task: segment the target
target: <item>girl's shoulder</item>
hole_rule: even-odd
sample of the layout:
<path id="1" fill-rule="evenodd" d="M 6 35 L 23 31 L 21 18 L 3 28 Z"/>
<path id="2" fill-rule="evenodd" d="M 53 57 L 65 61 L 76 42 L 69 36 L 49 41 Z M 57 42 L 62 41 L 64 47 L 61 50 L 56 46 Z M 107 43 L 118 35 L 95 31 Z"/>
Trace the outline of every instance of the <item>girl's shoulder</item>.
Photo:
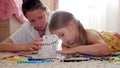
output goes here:
<path id="1" fill-rule="evenodd" d="M 93 29 L 86 29 L 86 31 L 88 34 L 91 33 L 99 33 L 97 30 Z"/>
<path id="2" fill-rule="evenodd" d="M 100 32 L 94 29 L 86 29 L 87 35 L 88 38 L 92 38 L 101 37 L 101 36 Z"/>

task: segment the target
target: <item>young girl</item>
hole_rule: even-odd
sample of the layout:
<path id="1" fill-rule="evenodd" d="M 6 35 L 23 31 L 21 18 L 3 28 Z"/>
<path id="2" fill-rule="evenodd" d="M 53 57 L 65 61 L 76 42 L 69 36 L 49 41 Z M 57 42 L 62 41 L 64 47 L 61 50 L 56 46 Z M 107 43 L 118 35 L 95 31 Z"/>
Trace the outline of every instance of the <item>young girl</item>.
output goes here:
<path id="1" fill-rule="evenodd" d="M 115 34 L 115 35 L 111 33 L 104 32 L 100 33 L 92 29 L 84 29 L 84 28 L 80 22 L 74 18 L 74 17 L 71 13 L 64 11 L 58 11 L 54 13 L 50 22 L 50 23 L 49 27 L 52 34 L 56 34 L 62 39 L 63 43 L 63 50 L 62 50 L 57 53 L 68 54 L 73 54 L 78 53 L 85 54 L 89 54 L 97 56 L 103 56 L 108 55 L 112 52 L 115 51 L 119 51 L 120 49 L 120 38 L 119 34 Z"/>

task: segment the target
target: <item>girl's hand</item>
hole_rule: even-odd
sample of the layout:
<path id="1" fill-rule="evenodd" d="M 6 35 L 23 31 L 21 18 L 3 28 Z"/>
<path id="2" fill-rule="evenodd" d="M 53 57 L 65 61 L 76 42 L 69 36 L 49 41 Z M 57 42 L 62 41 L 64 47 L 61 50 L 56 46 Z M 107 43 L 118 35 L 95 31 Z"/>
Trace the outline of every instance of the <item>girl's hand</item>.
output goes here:
<path id="1" fill-rule="evenodd" d="M 40 38 L 33 40 L 33 41 L 25 46 L 25 50 L 29 51 L 33 51 L 41 49 L 42 43 L 40 43 L 44 40 L 41 38 Z"/>
<path id="2" fill-rule="evenodd" d="M 73 46 L 73 48 L 69 48 L 65 47 L 61 50 L 56 52 L 56 53 L 61 54 L 72 54 L 76 53 L 76 49 L 75 51 Z"/>

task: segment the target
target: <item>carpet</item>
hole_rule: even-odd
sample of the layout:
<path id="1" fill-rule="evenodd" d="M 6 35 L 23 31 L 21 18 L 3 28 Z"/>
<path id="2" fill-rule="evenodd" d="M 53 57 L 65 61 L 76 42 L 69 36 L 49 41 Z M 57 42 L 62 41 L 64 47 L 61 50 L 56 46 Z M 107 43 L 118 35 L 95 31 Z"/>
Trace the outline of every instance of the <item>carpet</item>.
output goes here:
<path id="1" fill-rule="evenodd" d="M 0 68 L 120 68 L 120 60 L 119 56 L 120 58 L 120 53 L 116 53 L 112 55 L 103 57 L 91 57 L 93 58 L 88 57 L 91 58 L 87 61 L 72 62 L 61 62 L 61 61 L 57 59 L 55 60 L 54 58 L 54 62 L 44 63 L 25 63 L 21 64 L 17 63 L 18 62 L 14 59 L 15 60 L 9 60 L 6 58 L 16 57 L 16 55 L 12 53 L 0 53 Z M 81 58 L 89 58 L 86 56 L 82 56 L 84 55 L 80 56 L 79 58 L 77 56 L 77 59 Z M 38 55 L 28 55 L 31 56 L 35 58 L 35 57 L 37 58 L 40 56 Z"/>

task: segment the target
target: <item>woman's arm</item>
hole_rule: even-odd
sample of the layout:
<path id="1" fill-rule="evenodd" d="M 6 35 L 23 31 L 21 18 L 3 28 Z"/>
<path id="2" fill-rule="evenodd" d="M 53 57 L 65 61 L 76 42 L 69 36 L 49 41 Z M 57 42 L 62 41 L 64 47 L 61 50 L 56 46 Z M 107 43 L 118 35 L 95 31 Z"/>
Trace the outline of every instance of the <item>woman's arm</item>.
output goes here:
<path id="1" fill-rule="evenodd" d="M 10 38 L 7 39 L 0 43 L 0 51 L 32 51 L 40 49 L 39 48 L 40 43 L 40 39 L 33 40 L 33 41 L 27 44 L 14 44 Z M 41 45 L 42 45 L 42 44 L 41 43 Z"/>

